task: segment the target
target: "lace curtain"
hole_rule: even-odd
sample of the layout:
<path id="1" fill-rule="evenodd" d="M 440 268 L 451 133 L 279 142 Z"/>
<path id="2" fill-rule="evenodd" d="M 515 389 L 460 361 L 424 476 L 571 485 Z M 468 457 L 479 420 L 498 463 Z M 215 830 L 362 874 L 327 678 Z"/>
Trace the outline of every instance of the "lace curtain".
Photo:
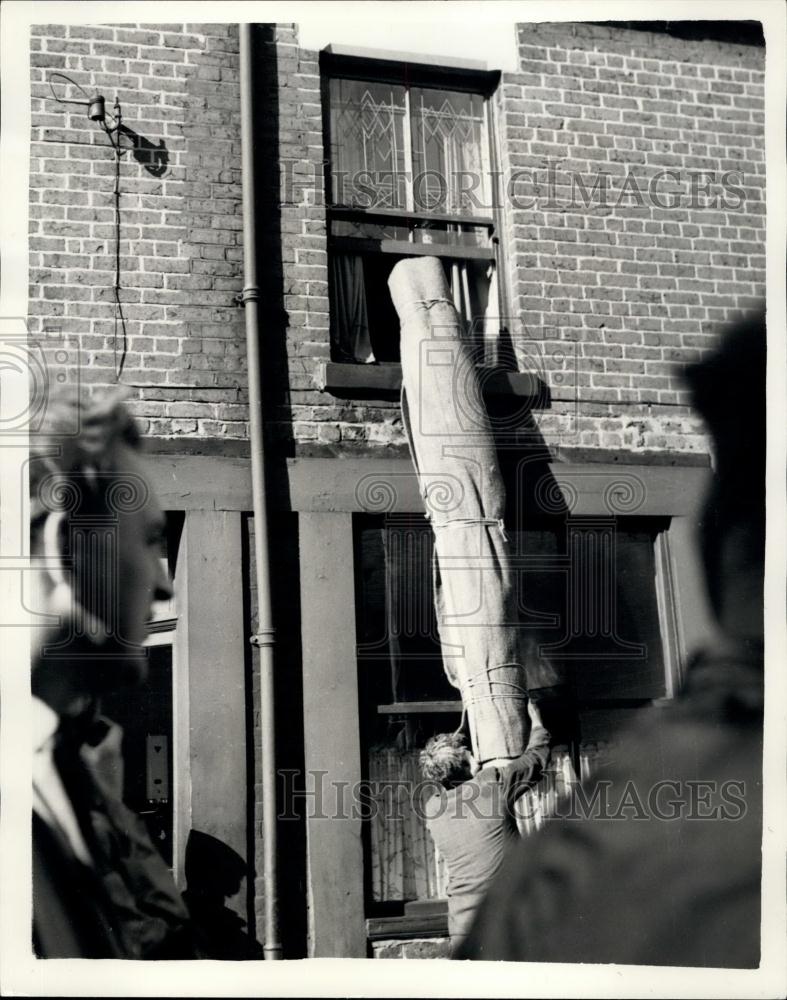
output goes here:
<path id="1" fill-rule="evenodd" d="M 381 82 L 332 78 L 330 82 L 330 111 L 332 199 L 334 204 L 370 208 L 396 208 L 409 211 L 488 216 L 491 212 L 484 98 L 477 94 L 406 87 Z"/>
<path id="2" fill-rule="evenodd" d="M 332 79 L 330 83 L 330 116 L 332 198 L 335 205 L 407 209 L 407 164 L 405 143 L 406 115 L 405 88 L 380 82 Z"/>
<path id="3" fill-rule="evenodd" d="M 492 207 L 489 200 L 484 99 L 477 94 L 414 88 L 410 92 L 413 193 L 416 210 L 457 214 L 491 214 Z"/>
<path id="4" fill-rule="evenodd" d="M 445 867 L 436 850 L 422 818 L 413 802 L 413 795 L 422 780 L 418 763 L 418 751 L 403 751 L 390 747 L 373 749 L 370 754 L 370 779 L 374 795 L 374 813 L 371 823 L 372 884 L 374 901 L 400 901 L 446 897 L 446 883 Z"/>

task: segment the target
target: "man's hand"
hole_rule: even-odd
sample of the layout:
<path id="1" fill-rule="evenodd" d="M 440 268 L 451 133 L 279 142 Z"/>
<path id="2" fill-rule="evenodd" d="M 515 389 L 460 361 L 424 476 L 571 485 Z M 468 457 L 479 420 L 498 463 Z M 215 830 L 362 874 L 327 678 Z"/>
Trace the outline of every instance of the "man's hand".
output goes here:
<path id="1" fill-rule="evenodd" d="M 537 705 L 530 697 L 528 701 L 527 709 L 533 728 L 543 728 L 543 723 L 541 715 Z"/>
<path id="2" fill-rule="evenodd" d="M 98 716 L 94 722 L 91 731 L 81 749 L 81 755 L 99 782 L 118 799 L 122 799 L 124 787 L 124 761 L 122 749 L 123 731 L 120 726 L 104 716 Z"/>

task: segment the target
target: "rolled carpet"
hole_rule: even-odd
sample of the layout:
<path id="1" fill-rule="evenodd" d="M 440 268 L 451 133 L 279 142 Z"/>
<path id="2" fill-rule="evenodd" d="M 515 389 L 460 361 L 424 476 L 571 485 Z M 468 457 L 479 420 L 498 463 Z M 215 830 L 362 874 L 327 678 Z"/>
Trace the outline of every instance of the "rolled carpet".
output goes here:
<path id="1" fill-rule="evenodd" d="M 526 748 L 530 726 L 527 711 L 528 683 L 526 667 L 522 661 L 515 583 L 504 526 L 505 491 L 497 460 L 491 426 L 483 403 L 473 357 L 454 307 L 440 260 L 432 257 L 407 258 L 394 266 L 388 284 L 401 324 L 402 401 L 403 421 L 426 509 L 434 534 L 434 595 L 445 670 L 449 681 L 460 690 L 468 720 L 475 757 L 482 763 L 493 759 L 518 757 Z"/>

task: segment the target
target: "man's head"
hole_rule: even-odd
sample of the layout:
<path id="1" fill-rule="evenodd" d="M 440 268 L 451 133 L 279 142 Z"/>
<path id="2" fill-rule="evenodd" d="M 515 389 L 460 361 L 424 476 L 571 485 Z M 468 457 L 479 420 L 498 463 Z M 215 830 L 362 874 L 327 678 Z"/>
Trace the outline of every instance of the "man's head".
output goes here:
<path id="1" fill-rule="evenodd" d="M 713 440 L 715 477 L 702 514 L 701 545 L 710 600 L 722 628 L 727 635 L 736 639 L 757 641 L 762 638 L 765 524 L 766 388 L 766 334 L 764 313 L 759 313 L 739 323 L 722 337 L 716 349 L 701 362 L 687 369 L 686 377 L 692 391 L 694 405 L 704 419 Z"/>
<path id="2" fill-rule="evenodd" d="M 31 507 L 31 551 L 39 568 L 38 581 L 44 611 L 58 617 L 58 625 L 40 634 L 33 680 L 44 698 L 51 687 L 82 689 L 85 694 L 94 694 L 144 676 L 145 662 L 142 647 L 153 601 L 170 598 L 172 590 L 161 561 L 165 519 L 147 483 L 138 428 L 116 390 L 97 398 L 71 391 L 50 399 L 42 428 L 31 441 L 30 485 Z"/>
<path id="3" fill-rule="evenodd" d="M 460 733 L 444 733 L 432 737 L 421 752 L 419 758 L 422 773 L 427 780 L 439 782 L 445 787 L 449 788 L 470 779 L 477 770 L 475 761 L 465 743 L 464 736 Z"/>

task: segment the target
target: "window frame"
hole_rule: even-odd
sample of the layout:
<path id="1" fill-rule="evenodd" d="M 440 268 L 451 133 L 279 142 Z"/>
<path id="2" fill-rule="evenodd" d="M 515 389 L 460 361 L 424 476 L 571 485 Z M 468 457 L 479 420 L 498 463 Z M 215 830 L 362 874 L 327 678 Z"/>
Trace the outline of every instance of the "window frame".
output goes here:
<path id="1" fill-rule="evenodd" d="M 457 61 L 451 65 L 423 61 L 416 56 L 399 53 L 366 52 L 329 46 L 320 52 L 320 79 L 324 156 L 324 182 L 328 253 L 353 251 L 360 255 L 432 256 L 463 262 L 482 260 L 494 265 L 497 282 L 498 315 L 500 324 L 498 338 L 503 343 L 510 334 L 505 318 L 509 314 L 505 261 L 499 235 L 502 230 L 501 194 L 497 189 L 500 175 L 496 109 L 492 99 L 500 81 L 500 71 L 488 71 L 477 62 Z M 483 99 L 486 148 L 482 152 L 488 169 L 491 205 L 484 215 L 431 212 L 421 209 L 367 208 L 335 204 L 333 200 L 333 179 L 330 83 L 332 79 L 339 79 L 391 83 L 404 86 L 408 94 L 414 88 L 450 90 L 480 95 Z M 332 222 L 344 220 L 421 223 L 454 224 L 487 228 L 488 245 L 414 242 L 390 239 L 376 240 L 332 235 Z M 348 361 L 331 361 L 322 374 L 323 387 L 345 396 L 357 394 L 377 383 L 374 378 L 356 387 L 352 369 L 384 368 L 400 370 L 399 362 L 380 362 L 374 365 Z M 407 126 L 409 130 L 411 120 L 408 101 Z"/>
<path id="2" fill-rule="evenodd" d="M 678 633 L 679 611 L 671 558 L 670 535 L 672 517 L 650 512 L 649 516 L 621 515 L 614 518 L 614 532 L 649 534 L 653 564 L 652 597 L 655 604 L 659 667 L 658 676 L 663 681 L 664 693 L 623 695 L 616 693 L 578 696 L 572 704 L 577 713 L 576 731 L 565 745 L 578 780 L 581 773 L 580 752 L 583 745 L 595 745 L 598 737 L 588 716 L 594 713 L 621 713 L 617 729 L 632 712 L 673 697 L 679 685 L 681 668 Z M 364 903 L 367 932 L 370 941 L 414 937 L 440 937 L 447 933 L 447 898 L 443 896 L 425 896 L 412 899 L 375 899 L 373 891 L 373 834 L 369 819 L 365 818 L 362 826 Z M 371 712 L 389 718 L 396 717 L 409 727 L 421 720 L 434 722 L 438 714 L 446 719 L 444 729 L 453 729 L 462 716 L 462 701 L 457 691 L 451 700 L 421 700 L 403 695 L 393 704 L 376 701 L 363 676 L 375 660 L 385 660 L 385 654 L 374 652 L 387 647 L 387 637 L 376 642 L 365 641 L 357 631 L 359 738 L 362 780 L 371 781 L 369 754 L 373 744 Z M 367 530 L 385 530 L 389 527 L 386 516 L 357 512 L 352 515 L 354 554 L 353 567 L 356 596 L 356 627 L 361 624 L 364 604 L 364 577 L 362 559 L 362 533 Z M 528 525 L 519 531 L 544 530 L 556 533 L 560 547 L 560 536 L 568 546 L 571 525 L 582 530 L 588 520 L 587 515 L 576 518 L 569 515 L 528 519 Z M 513 552 L 517 545 L 512 544 L 512 558 L 520 570 L 529 563 L 535 570 L 542 557 Z M 407 509 L 393 514 L 394 528 L 404 515 L 403 528 L 414 527 L 421 512 L 411 512 Z M 552 571 L 565 577 L 567 552 L 558 551 Z M 429 664 L 429 669 L 443 669 L 435 662 Z M 591 731 L 587 734 L 581 732 L 586 724 Z"/>

